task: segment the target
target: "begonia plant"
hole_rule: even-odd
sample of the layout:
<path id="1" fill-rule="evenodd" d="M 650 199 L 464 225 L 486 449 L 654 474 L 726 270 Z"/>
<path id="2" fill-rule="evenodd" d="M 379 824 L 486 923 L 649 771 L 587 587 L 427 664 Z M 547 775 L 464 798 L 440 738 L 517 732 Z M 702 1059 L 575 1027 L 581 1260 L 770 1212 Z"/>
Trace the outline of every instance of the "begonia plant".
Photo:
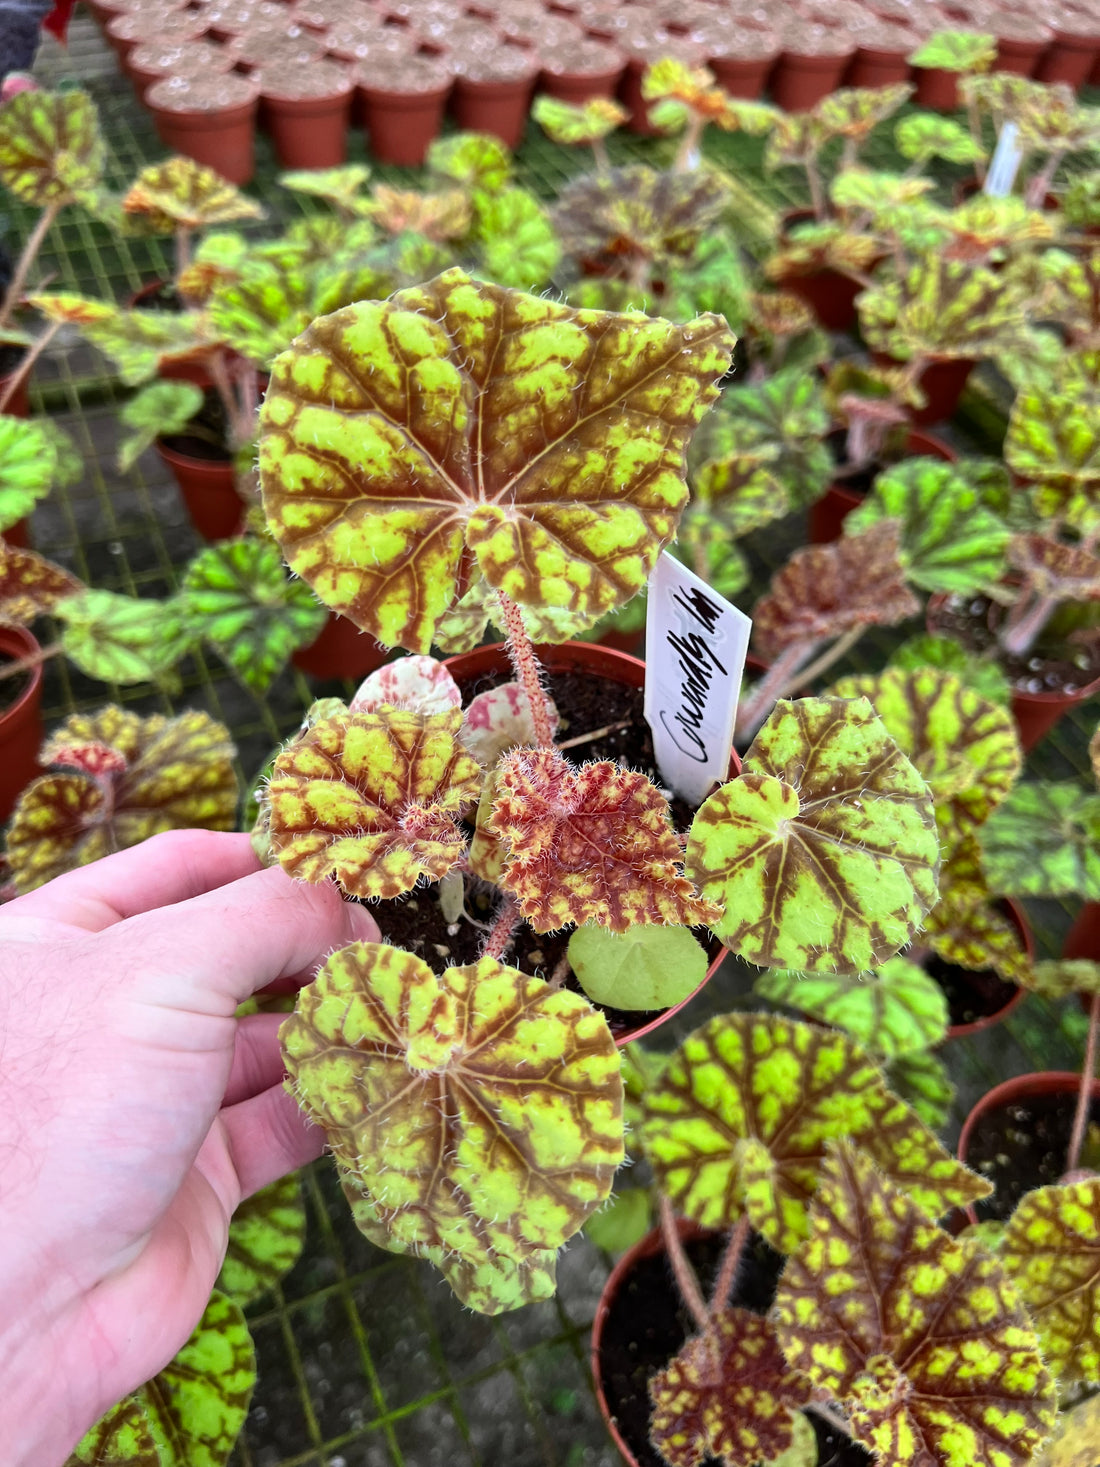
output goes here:
<path id="1" fill-rule="evenodd" d="M 384 643 L 415 654 L 371 677 L 349 705 L 326 699 L 274 761 L 256 840 L 296 879 L 336 883 L 357 899 L 393 899 L 431 881 L 458 931 L 475 884 L 492 881 L 495 902 L 472 961 L 435 972 L 424 957 L 386 944 L 354 944 L 331 956 L 282 1031 L 291 1091 L 326 1130 L 357 1225 L 380 1246 L 433 1259 L 465 1302 L 492 1313 L 550 1293 L 556 1250 L 606 1198 L 623 1151 L 622 1085 L 613 1036 L 603 1012 L 566 984 L 570 969 L 611 971 L 614 941 L 708 925 L 731 949 L 761 965 L 858 972 L 903 947 L 935 900 L 938 842 L 926 786 L 863 701 L 806 700 L 780 706 L 746 755 L 741 775 L 706 798 L 682 842 L 663 794 L 647 775 L 604 759 L 573 765 L 562 748 L 531 637 L 560 641 L 639 591 L 684 511 L 686 444 L 727 370 L 734 338 L 716 316 L 678 325 L 643 315 L 584 311 L 475 280 L 456 269 L 381 302 L 363 301 L 315 321 L 276 363 L 261 413 L 260 472 L 266 518 L 290 565 L 327 603 Z M 516 682 L 480 695 L 463 714 L 454 680 L 425 655 L 437 639 L 473 646 L 490 618 L 504 628 Z M 576 927 L 570 955 L 548 979 L 505 962 L 522 922 L 539 934 Z M 615 985 L 614 1002 L 653 1003 L 659 959 L 642 965 L 641 995 Z M 484 1114 L 508 1143 L 485 1149 Z"/>

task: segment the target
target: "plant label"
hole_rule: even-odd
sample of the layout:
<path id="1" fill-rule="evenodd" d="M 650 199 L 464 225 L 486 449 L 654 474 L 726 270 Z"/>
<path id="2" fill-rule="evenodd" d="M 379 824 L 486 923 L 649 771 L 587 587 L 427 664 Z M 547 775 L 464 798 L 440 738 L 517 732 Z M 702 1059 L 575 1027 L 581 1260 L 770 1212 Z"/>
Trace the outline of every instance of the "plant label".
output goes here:
<path id="1" fill-rule="evenodd" d="M 646 637 L 645 715 L 652 732 L 659 770 L 664 781 L 677 795 L 696 804 L 727 777 L 740 689 L 752 621 L 667 552 L 662 554 L 649 580 Z"/>
<path id="2" fill-rule="evenodd" d="M 1023 154 L 1018 142 L 1018 124 L 1008 120 L 1001 128 L 985 181 L 983 191 L 987 196 L 1002 198 L 1011 194 Z"/>

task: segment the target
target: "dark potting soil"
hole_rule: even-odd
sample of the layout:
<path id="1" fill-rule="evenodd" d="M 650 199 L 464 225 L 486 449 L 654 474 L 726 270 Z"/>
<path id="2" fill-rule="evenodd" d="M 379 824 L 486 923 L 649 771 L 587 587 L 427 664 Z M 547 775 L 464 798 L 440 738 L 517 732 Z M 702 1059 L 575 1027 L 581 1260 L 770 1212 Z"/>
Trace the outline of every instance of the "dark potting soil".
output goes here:
<path id="1" fill-rule="evenodd" d="M 6 376 L 14 372 L 19 366 L 25 353 L 25 347 L 12 345 L 10 346 L 0 346 L 0 377 Z"/>
<path id="2" fill-rule="evenodd" d="M 1007 1220 L 1025 1193 L 1037 1187 L 1057 1183 L 1064 1173 L 1077 1099 L 1075 1092 L 1062 1094 L 1038 1095 L 988 1111 L 978 1122 L 967 1144 L 966 1164 L 984 1176 L 996 1189 L 991 1198 L 975 1205 L 980 1219 Z M 1100 1102 L 1092 1101 L 1082 1163 L 1094 1165 L 1098 1159 L 1087 1154 L 1100 1126 Z"/>
<path id="3" fill-rule="evenodd" d="M 549 675 L 546 683 L 560 715 L 558 742 L 629 720 L 628 725 L 565 752 L 574 763 L 608 759 L 643 772 L 660 785 L 650 730 L 643 717 L 643 691 L 570 673 Z M 434 968 L 475 962 L 486 935 L 483 927 L 464 920 L 448 925 L 439 905 L 436 885 L 370 908 L 386 940 L 419 955 Z M 549 977 L 565 955 L 572 929 L 540 935 L 523 923 L 505 957 L 507 963 L 529 973 Z M 467 883 L 466 910 L 479 924 L 491 925 L 500 896 L 492 887 Z M 600 1005 L 614 1036 L 639 1028 L 662 1011 L 621 1010 Z M 459 682 L 465 706 L 476 694 L 509 679 L 510 674 Z M 671 806 L 677 830 L 687 829 L 694 812 L 685 801 L 673 800 Z M 720 950 L 720 943 L 704 928 L 694 930 L 712 962 Z M 571 973 L 564 986 L 582 992 Z"/>
<path id="4" fill-rule="evenodd" d="M 160 440 L 164 445 L 175 452 L 206 461 L 224 463 L 232 461 L 232 455 L 226 446 L 228 439 L 228 424 L 224 406 L 216 389 L 207 389 L 204 393 L 203 406 L 189 422 L 197 431 L 179 434 L 166 435 Z"/>
<path id="5" fill-rule="evenodd" d="M 985 596 L 976 595 L 969 598 L 950 596 L 934 613 L 935 632 L 955 638 L 965 647 L 978 654 L 993 653 L 1015 691 L 1034 694 L 1046 692 L 1071 694 L 1100 677 L 1100 648 L 1083 645 L 1078 649 L 1076 658 L 1047 655 L 1039 647 L 1021 657 L 1009 656 L 998 648 L 997 630 L 1005 610 Z"/>
<path id="6" fill-rule="evenodd" d="M 664 1251 L 638 1263 L 611 1304 L 602 1331 L 599 1374 L 611 1417 L 642 1467 L 665 1467 L 663 1459 L 647 1440 L 651 1409 L 647 1381 L 667 1365 L 694 1327 L 680 1296 Z M 783 1258 L 754 1232 L 743 1256 L 731 1302 L 761 1315 L 772 1305 L 783 1264 Z M 818 1437 L 818 1467 L 870 1467 L 873 1458 L 863 1448 L 834 1432 L 812 1411 L 808 1415 Z M 710 1292 L 724 1249 L 724 1234 L 687 1241 L 685 1250 L 699 1277 L 705 1297 Z M 713 1458 L 707 1457 L 702 1467 L 719 1467 Z"/>
<path id="7" fill-rule="evenodd" d="M 973 971 L 961 968 L 933 955 L 923 963 L 925 969 L 943 991 L 948 1004 L 949 1022 L 952 1027 L 971 1024 L 1000 1012 L 1019 992 L 1014 985 L 1002 979 L 992 970 Z"/>

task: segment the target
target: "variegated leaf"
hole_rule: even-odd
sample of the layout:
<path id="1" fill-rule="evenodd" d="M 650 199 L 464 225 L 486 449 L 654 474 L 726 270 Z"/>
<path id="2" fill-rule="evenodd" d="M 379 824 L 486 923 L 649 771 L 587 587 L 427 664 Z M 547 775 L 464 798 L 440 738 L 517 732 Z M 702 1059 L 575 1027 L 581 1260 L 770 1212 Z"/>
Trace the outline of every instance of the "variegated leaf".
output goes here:
<path id="1" fill-rule="evenodd" d="M 617 1051 L 605 1020 L 585 999 L 488 959 L 435 976 L 420 958 L 382 944 L 356 943 L 336 952 L 299 996 L 297 1012 L 280 1031 L 291 1089 L 312 1119 L 323 1126 L 355 1203 L 356 1220 L 371 1239 L 395 1252 L 439 1251 L 435 1257 L 464 1272 L 468 1300 L 481 1290 L 501 1296 L 496 1308 L 522 1304 L 524 1287 L 504 1289 L 509 1268 L 534 1269 L 535 1285 L 558 1248 L 606 1198 L 623 1153 L 622 1090 Z M 500 1270 L 495 1287 L 484 1270 Z"/>
<path id="2" fill-rule="evenodd" d="M 138 1398 L 130 1397 L 113 1408 L 92 1428 L 84 1435 L 66 1462 L 65 1467 L 165 1467 L 153 1430 Z"/>
<path id="3" fill-rule="evenodd" d="M 23 202 L 40 208 L 63 205 L 86 198 L 99 184 L 106 161 L 106 149 L 101 135 L 95 106 L 89 95 L 81 91 L 50 92 L 36 90 L 22 92 L 6 101 L 0 111 L 0 182 Z"/>
<path id="4" fill-rule="evenodd" d="M 533 745 L 537 742 L 531 710 L 526 694 L 518 682 L 509 682 L 475 695 L 465 710 L 460 737 L 463 744 L 485 769 L 493 768 L 502 755 L 520 746 Z M 557 709 L 552 700 L 545 698 L 552 733 L 556 732 L 559 720 Z"/>
<path id="5" fill-rule="evenodd" d="M 264 218 L 264 210 L 258 202 L 247 197 L 213 169 L 186 156 L 175 156 L 143 168 L 121 203 L 126 213 L 144 215 L 158 232 L 171 233 L 179 226 L 194 229 L 238 221 Z"/>
<path id="6" fill-rule="evenodd" d="M 531 108 L 531 116 L 544 130 L 553 142 L 568 146 L 578 146 L 590 144 L 606 136 L 629 119 L 630 111 L 611 98 L 593 97 L 579 104 L 572 104 L 544 92 L 535 98 Z"/>
<path id="7" fill-rule="evenodd" d="M 334 875 L 346 893 L 362 897 L 393 897 L 414 888 L 422 874 L 438 880 L 462 857 L 467 844 L 458 818 L 479 796 L 483 771 L 457 740 L 462 717 L 458 708 L 428 715 L 385 707 L 376 713 L 342 714 L 318 720 L 277 756 L 268 790 L 272 850 L 288 875 L 319 885 Z"/>
<path id="8" fill-rule="evenodd" d="M 351 713 L 374 712 L 385 706 L 405 709 L 424 714 L 442 712 L 461 705 L 461 693 L 446 665 L 429 656 L 414 654 L 388 663 L 370 673 L 357 690 L 349 706 Z"/>
<path id="9" fill-rule="evenodd" d="M 0 620 L 29 625 L 40 615 L 53 609 L 59 602 L 80 592 L 82 588 L 80 581 L 68 571 L 32 551 L 12 547 L 0 538 Z"/>
<path id="10" fill-rule="evenodd" d="M 687 844 L 685 868 L 704 896 L 721 904 L 725 914 L 712 926 L 729 948 L 759 966 L 857 974 L 884 962 L 909 941 L 936 899 L 939 849 L 931 798 L 925 781 L 901 751 L 867 701 L 820 698 L 779 703 L 744 758 L 740 777 L 712 794 L 697 813 Z"/>
<path id="11" fill-rule="evenodd" d="M 548 932 L 572 923 L 597 922 L 618 934 L 639 923 L 698 925 L 715 919 L 720 909 L 711 901 L 700 898 L 682 869 L 683 852 L 673 829 L 667 800 L 645 776 L 607 761 L 586 763 L 576 770 L 554 749 L 520 749 L 505 757 L 496 769 L 497 794 L 487 831 L 508 843 L 502 884 L 518 899 L 523 915 L 537 932 Z"/>
<path id="12" fill-rule="evenodd" d="M 211 339 L 201 316 L 194 312 L 175 313 L 125 309 L 116 305 L 70 294 L 40 295 L 30 297 L 30 302 L 50 320 L 73 325 L 114 363 L 124 385 L 136 386 L 155 375 L 162 363 L 178 362 L 207 354 L 216 343 Z"/>
<path id="13" fill-rule="evenodd" d="M 227 1250 L 217 1282 L 217 1288 L 243 1308 L 275 1286 L 292 1268 L 301 1254 L 306 1234 L 306 1219 L 301 1184 L 296 1174 L 291 1174 L 261 1189 L 239 1205 L 231 1220 Z"/>
<path id="14" fill-rule="evenodd" d="M 455 269 L 385 302 L 363 302 L 313 322 L 293 349 L 276 362 L 261 414 L 260 462 L 265 512 L 290 564 L 327 603 L 387 644 L 427 652 L 439 620 L 468 586 L 475 563 L 492 585 L 521 603 L 587 613 L 608 611 L 642 588 L 660 550 L 671 540 L 686 499 L 683 458 L 688 435 L 714 397 L 734 343 L 723 322 L 708 317 L 681 328 L 645 317 L 583 312 L 481 283 Z"/>
<path id="15" fill-rule="evenodd" d="M 1072 896 L 1100 901 L 1100 795 L 1085 795 L 1075 782 L 1053 783 L 1022 783 L 980 829 L 982 863 L 991 890 L 1011 895 L 1052 897 Z"/>
<path id="16" fill-rule="evenodd" d="M 893 1467 L 1000 1467 L 1026 1461 L 1054 1426 L 1056 1395 L 1026 1314 L 1001 1265 L 972 1240 L 950 1238 L 909 1198 L 886 1181 L 860 1152 L 843 1145 L 826 1160 L 811 1214 L 811 1234 L 787 1262 L 772 1315 L 789 1364 L 847 1406 L 851 1433 Z"/>
<path id="17" fill-rule="evenodd" d="M 87 588 L 54 603 L 53 614 L 64 624 L 61 639 L 65 655 L 89 676 L 122 685 L 165 679 L 195 640 L 178 604 L 122 595 L 97 588 Z"/>

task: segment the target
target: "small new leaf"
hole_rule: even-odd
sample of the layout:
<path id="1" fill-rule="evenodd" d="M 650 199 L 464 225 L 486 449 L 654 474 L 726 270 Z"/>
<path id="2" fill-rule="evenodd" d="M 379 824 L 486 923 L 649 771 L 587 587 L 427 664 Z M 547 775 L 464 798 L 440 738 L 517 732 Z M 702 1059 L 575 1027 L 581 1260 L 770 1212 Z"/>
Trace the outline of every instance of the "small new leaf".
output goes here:
<path id="1" fill-rule="evenodd" d="M 544 130 L 553 142 L 568 146 L 588 145 L 605 137 L 629 119 L 630 112 L 615 100 L 603 97 L 592 98 L 579 105 L 574 105 L 545 93 L 536 97 L 531 108 L 531 116 Z"/>
<path id="2" fill-rule="evenodd" d="M 668 1008 L 685 1000 L 704 981 L 708 956 L 691 932 L 682 927 L 637 926 L 620 935 L 598 925 L 588 924 L 574 931 L 568 945 L 569 963 L 580 986 L 593 1002 L 623 1010 L 649 1011 Z"/>
<path id="3" fill-rule="evenodd" d="M 518 899 L 523 915 L 538 933 L 555 930 L 572 923 L 598 922 L 617 934 L 639 924 L 705 924 L 719 914 L 713 902 L 700 899 L 682 867 L 683 852 L 674 831 L 667 800 L 645 776 L 607 761 L 587 763 L 576 770 L 554 749 L 520 749 L 505 757 L 496 770 L 497 796 L 487 830 L 509 844 L 502 884 Z"/>
<path id="4" fill-rule="evenodd" d="M 127 472 L 159 436 L 181 433 L 204 404 L 203 391 L 193 383 L 180 380 L 158 381 L 150 384 L 124 405 L 120 412 L 121 420 L 131 431 L 120 441 L 118 459 L 120 469 Z"/>
<path id="5" fill-rule="evenodd" d="M 170 233 L 179 227 L 195 229 L 244 220 L 264 218 L 263 206 L 246 196 L 214 170 L 188 157 L 175 156 L 161 162 L 148 165 L 142 170 L 121 203 L 126 213 L 143 215 L 157 232 Z"/>
<path id="6" fill-rule="evenodd" d="M 788 1259 L 772 1315 L 788 1363 L 849 1407 L 849 1427 L 858 1440 L 895 1467 L 1000 1467 L 1028 1460 L 1056 1420 L 1055 1393 L 1024 1310 L 1002 1267 L 972 1240 L 949 1238 L 915 1203 L 880 1176 L 866 1155 L 843 1145 L 824 1160 L 807 1241 Z"/>
<path id="7" fill-rule="evenodd" d="M 386 706 L 405 709 L 424 714 L 442 712 L 461 705 L 461 692 L 445 665 L 429 655 L 411 655 L 385 664 L 368 675 L 357 690 L 349 706 L 351 712 L 375 712 Z"/>
<path id="8" fill-rule="evenodd" d="M 335 875 L 344 891 L 359 897 L 391 898 L 414 888 L 422 875 L 438 880 L 462 857 L 467 844 L 458 818 L 479 796 L 483 771 L 457 740 L 462 715 L 458 709 L 426 715 L 385 707 L 376 713 L 340 714 L 317 721 L 277 756 L 268 790 L 272 849 L 284 870 L 295 878 L 319 885 Z"/>

